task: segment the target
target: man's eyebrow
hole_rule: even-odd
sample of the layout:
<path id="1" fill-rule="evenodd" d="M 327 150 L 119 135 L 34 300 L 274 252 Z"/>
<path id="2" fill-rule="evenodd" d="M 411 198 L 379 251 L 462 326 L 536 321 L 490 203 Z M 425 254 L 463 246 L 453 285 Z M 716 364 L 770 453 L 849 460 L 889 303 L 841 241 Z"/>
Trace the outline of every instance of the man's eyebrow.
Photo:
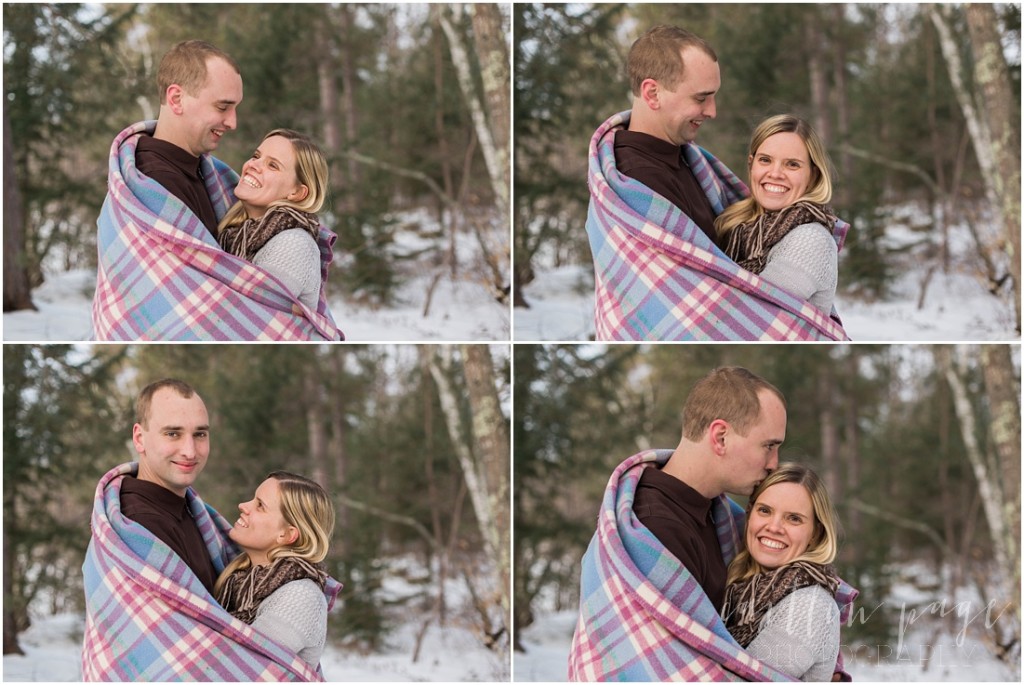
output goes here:
<path id="1" fill-rule="evenodd" d="M 228 99 L 217 100 L 215 104 L 220 105 L 238 105 L 239 101 Z"/>

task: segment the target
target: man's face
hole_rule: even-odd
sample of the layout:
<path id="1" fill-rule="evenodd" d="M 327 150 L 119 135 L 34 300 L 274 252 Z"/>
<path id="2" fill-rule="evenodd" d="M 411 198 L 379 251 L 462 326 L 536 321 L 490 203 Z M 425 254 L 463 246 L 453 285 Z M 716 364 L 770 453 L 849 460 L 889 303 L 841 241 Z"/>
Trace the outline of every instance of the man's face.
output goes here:
<path id="1" fill-rule="evenodd" d="M 188 150 L 196 156 L 214 151 L 218 146 L 221 138 L 227 131 L 235 129 L 237 124 L 236 110 L 243 97 L 242 78 L 229 63 L 218 57 L 207 58 L 207 78 L 204 84 L 194 96 L 182 91 L 180 96 L 181 109 L 187 138 L 186 143 Z"/>
<path id="2" fill-rule="evenodd" d="M 696 140 L 698 130 L 705 120 L 716 118 L 715 96 L 721 85 L 719 65 L 698 48 L 688 47 L 681 52 L 684 66 L 683 77 L 671 91 L 659 83 L 657 117 L 660 130 L 659 137 L 676 145 L 682 145 Z"/>
<path id="3" fill-rule="evenodd" d="M 205 405 L 197 393 L 190 398 L 183 397 L 173 389 L 164 387 L 157 390 L 153 395 L 146 425 L 136 423 L 133 428 L 133 444 L 139 455 L 139 478 L 155 483 L 181 496 L 185 495 L 186 489 L 192 485 L 205 466 L 209 452 L 209 422 Z"/>
<path id="4" fill-rule="evenodd" d="M 760 405 L 760 414 L 747 431 L 747 435 L 741 435 L 731 426 L 725 437 L 726 452 L 725 457 L 729 481 L 726 488 L 727 492 L 738 495 L 750 495 L 758 483 L 778 466 L 779 449 L 785 438 L 787 419 L 785 407 L 775 394 L 767 390 L 761 390 L 758 394 Z"/>

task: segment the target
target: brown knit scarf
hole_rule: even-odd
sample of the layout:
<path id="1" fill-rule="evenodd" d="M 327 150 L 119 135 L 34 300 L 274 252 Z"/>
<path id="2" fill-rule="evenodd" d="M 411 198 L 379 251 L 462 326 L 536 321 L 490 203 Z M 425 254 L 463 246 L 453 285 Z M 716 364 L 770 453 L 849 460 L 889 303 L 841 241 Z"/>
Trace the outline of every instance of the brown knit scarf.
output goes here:
<path id="1" fill-rule="evenodd" d="M 327 576 L 326 568 L 321 564 L 314 564 L 296 557 L 283 557 L 267 565 L 237 570 L 229 576 L 217 596 L 218 602 L 230 613 L 244 622 L 251 624 L 262 601 L 286 583 L 308 578 L 316 582 L 321 589 L 325 587 Z"/>
<path id="2" fill-rule="evenodd" d="M 740 645 L 747 647 L 758 634 L 762 620 L 769 609 L 795 590 L 813 585 L 820 585 L 834 596 L 839 586 L 839 579 L 833 567 L 805 561 L 797 561 L 734 583 L 727 587 L 722 612 L 727 628 Z"/>
<path id="3" fill-rule="evenodd" d="M 241 223 L 224 228 L 218 236 L 218 241 L 224 250 L 251 262 L 258 251 L 271 239 L 284 230 L 295 228 L 303 229 L 317 241 L 319 229 L 319 220 L 317 215 L 285 206 L 276 206 L 271 208 L 259 219 L 250 218 Z"/>
<path id="4" fill-rule="evenodd" d="M 767 263 L 767 255 L 771 248 L 784 238 L 792 229 L 800 225 L 815 222 L 820 223 L 831 232 L 838 217 L 830 207 L 803 200 L 779 210 L 764 212 L 753 220 L 739 224 L 729 233 L 724 250 L 726 254 L 742 267 L 754 273 L 762 273 Z"/>

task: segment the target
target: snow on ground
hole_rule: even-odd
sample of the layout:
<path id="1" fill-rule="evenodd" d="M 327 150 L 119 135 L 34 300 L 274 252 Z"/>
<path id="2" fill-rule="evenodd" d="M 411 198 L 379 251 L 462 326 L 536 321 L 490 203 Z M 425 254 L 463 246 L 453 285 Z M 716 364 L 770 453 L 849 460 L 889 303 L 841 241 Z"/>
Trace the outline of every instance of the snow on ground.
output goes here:
<path id="1" fill-rule="evenodd" d="M 438 239 L 420 237 L 425 225 L 428 229 L 437 222 L 419 211 L 401 215 L 402 225 L 408 229 L 397 231 L 390 249 L 397 255 L 420 255 L 416 259 L 401 260 L 399 279 L 405 279 L 395 295 L 393 304 L 385 308 L 348 302 L 329 281 L 328 289 L 331 312 L 349 342 L 442 341 L 507 341 L 510 336 L 510 313 L 508 305 L 498 303 L 480 276 L 478 249 L 474 237 L 462 235 L 457 245 L 461 271 L 454 281 L 446 276 L 437 281 L 427 316 L 422 316 L 428 291 L 442 265 L 435 264 L 435 258 L 445 250 Z M 75 341 L 88 339 L 91 334 L 91 307 L 96 275 L 94 270 L 76 270 L 49 275 L 45 284 L 33 291 L 33 300 L 39 311 L 21 311 L 3 314 L 3 341 Z M 345 266 L 346 255 L 339 255 L 331 269 L 336 273 Z M 490 249 L 507 249 L 499 244 Z"/>
<path id="2" fill-rule="evenodd" d="M 510 674 L 507 652 L 492 651 L 483 646 L 469 624 L 473 610 L 465 583 L 453 580 L 448 583 L 447 598 L 451 611 L 448 625 L 443 629 L 432 623 L 422 639 L 418 661 L 412 661 L 418 633 L 427 617 L 412 608 L 416 603 L 396 606 L 394 619 L 402 621 L 384 638 L 385 646 L 378 653 L 364 654 L 331 643 L 330 634 L 321 663 L 327 682 L 509 682 Z M 19 643 L 25 652 L 25 656 L 7 655 L 3 658 L 3 681 L 64 682 L 81 680 L 80 669 L 81 645 L 85 617 L 79 614 L 34 617 L 32 627 L 19 636 Z M 422 581 L 407 576 L 422 576 L 426 572 L 414 562 L 399 560 L 388 564 L 395 573 L 384 578 L 380 600 L 392 606 L 400 599 L 424 593 Z M 343 606 L 335 606 L 334 611 L 345 611 Z"/>

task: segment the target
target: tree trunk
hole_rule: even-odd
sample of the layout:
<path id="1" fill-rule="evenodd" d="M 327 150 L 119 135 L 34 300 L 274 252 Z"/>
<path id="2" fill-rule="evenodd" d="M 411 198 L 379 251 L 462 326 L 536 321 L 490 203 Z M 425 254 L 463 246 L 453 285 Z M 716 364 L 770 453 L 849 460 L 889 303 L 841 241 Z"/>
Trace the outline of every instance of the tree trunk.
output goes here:
<path id="1" fill-rule="evenodd" d="M 461 345 L 472 413 L 472 431 L 475 444 L 479 447 L 478 455 L 481 468 L 485 475 L 490 505 L 494 513 L 494 528 L 491 532 L 496 557 L 499 562 L 496 577 L 500 588 L 504 626 L 510 626 L 510 531 L 509 471 L 510 465 L 509 432 L 495 385 L 495 373 L 490 351 L 487 345 Z"/>
<path id="2" fill-rule="evenodd" d="M 827 147 L 833 142 L 829 122 L 828 99 L 828 88 L 825 65 L 825 40 L 817 7 L 811 7 L 804 25 L 805 35 L 804 40 L 808 63 L 813 121 L 813 126 Z"/>
<path id="3" fill-rule="evenodd" d="M 953 88 L 967 124 L 980 169 L 987 199 L 999 225 L 1003 226 L 1014 285 L 1015 314 L 1017 331 L 1021 331 L 1020 268 L 1020 133 L 1013 129 L 1015 120 L 1019 125 L 1019 114 L 1015 108 L 1005 61 L 994 23 L 994 11 L 990 16 L 981 8 L 967 14 L 975 60 L 975 81 L 982 90 L 987 117 L 983 118 L 977 111 L 975 94 L 969 90 L 963 79 L 963 67 L 958 46 L 948 19 L 952 11 L 951 5 L 929 5 L 929 12 L 937 31 Z"/>
<path id="4" fill-rule="evenodd" d="M 432 38 L 434 65 L 435 89 L 437 96 L 435 107 L 435 129 L 438 140 L 438 149 L 440 158 L 442 181 L 445 194 L 451 197 L 455 197 L 454 184 L 452 176 L 450 156 L 444 123 L 444 109 L 442 105 L 444 98 L 444 78 L 443 39 L 439 20 L 435 16 L 435 27 Z M 447 217 L 449 240 L 447 259 L 451 278 L 456 279 L 458 271 L 457 256 L 456 252 L 458 219 L 456 208 L 447 206 L 441 203 L 442 226 Z"/>
<path id="5" fill-rule="evenodd" d="M 346 416 L 348 412 L 348 394 L 344 389 L 346 349 L 342 346 L 332 346 L 330 356 L 330 366 L 334 382 L 329 404 L 331 432 L 328 444 L 328 455 L 333 458 L 334 465 L 333 488 L 346 488 L 348 479 L 348 457 L 346 443 Z M 342 505 L 337 508 L 337 528 L 345 537 L 350 529 L 350 513 L 347 506 Z M 346 541 L 343 537 L 342 549 L 346 548 Z"/>
<path id="6" fill-rule="evenodd" d="M 966 5 L 966 16 L 974 58 L 974 79 L 980 91 L 978 101 L 984 102 L 994 166 L 991 180 L 999 205 L 998 211 L 1002 219 L 1014 286 L 1015 303 L 1017 314 L 1017 332 L 1021 331 L 1021 195 L 1021 161 L 1020 116 L 998 30 L 996 13 L 992 4 L 970 3 Z"/>
<path id="7" fill-rule="evenodd" d="M 1014 562 L 1013 587 L 1020 587 L 1020 557 L 1017 547 L 1021 532 L 1021 447 L 1020 390 L 1016 381 L 1016 374 L 1009 345 L 982 345 L 981 360 L 986 392 L 988 398 L 991 416 L 989 429 L 993 445 L 998 456 L 1000 472 L 998 476 L 1002 481 L 1004 492 L 1004 515 L 1009 527 L 1007 538 L 1008 555 Z"/>
<path id="8" fill-rule="evenodd" d="M 833 24 L 835 36 L 833 43 L 833 82 L 834 106 L 836 113 L 836 130 L 835 141 L 847 142 L 850 136 L 850 108 L 848 100 L 846 65 L 847 58 L 845 36 L 845 5 L 836 2 L 832 5 L 833 15 Z M 841 150 L 839 156 L 839 176 L 843 182 L 839 184 L 835 205 L 846 208 L 850 206 L 850 184 L 853 178 L 852 156 L 846 151 Z"/>
<path id="9" fill-rule="evenodd" d="M 491 568 L 498 577 L 505 577 L 508 556 L 507 545 L 502 549 L 502 539 L 507 541 L 508 529 L 507 524 L 504 531 L 498 529 L 499 521 L 505 517 L 508 504 L 507 500 L 499 501 L 488 483 L 488 472 L 494 465 L 487 463 L 488 457 L 478 458 L 472 447 L 472 440 L 468 439 L 463 428 L 459 395 L 451 378 L 453 363 L 451 359 L 452 349 L 448 347 L 440 347 L 434 352 L 426 351 L 422 353 L 430 355 L 429 368 L 435 383 L 455 454 L 462 470 L 467 489 L 476 517 L 479 530 L 484 543 L 484 550 Z M 507 629 L 508 587 L 498 580 L 495 590 L 499 595 L 504 625 Z"/>
<path id="10" fill-rule="evenodd" d="M 25 219 L 21 196 L 16 176 L 11 128 L 6 107 L 3 114 L 4 156 L 4 221 L 3 308 L 4 312 L 36 308 L 32 302 L 29 275 L 26 263 L 25 236 Z"/>
<path id="11" fill-rule="evenodd" d="M 497 141 L 487 118 L 487 114 L 481 101 L 476 92 L 468 48 L 458 27 L 451 19 L 460 19 L 463 10 L 461 4 L 438 8 L 437 15 L 449 44 L 449 49 L 460 87 L 470 113 L 483 155 L 491 186 L 495 196 L 497 210 L 500 216 L 508 216 L 510 186 L 506 180 L 508 173 L 508 156 L 501 153 L 502 145 L 507 151 L 507 127 L 505 142 Z"/>
<path id="12" fill-rule="evenodd" d="M 355 92 L 357 85 L 355 58 L 351 36 L 354 30 L 353 12 L 349 4 L 342 3 L 337 6 L 341 27 L 341 35 L 346 38 L 341 41 L 339 54 L 340 64 L 339 73 L 342 85 L 341 102 L 344 125 L 344 145 L 349 149 L 353 148 L 358 135 L 359 123 Z M 346 168 L 350 188 L 359 188 L 361 184 L 361 171 L 357 162 L 349 157 Z M 361 207 L 359 192 L 348 192 L 350 212 L 357 213 Z"/>
<path id="13" fill-rule="evenodd" d="M 304 390 L 306 405 L 306 418 L 309 452 L 311 464 L 311 478 L 326 489 L 330 489 L 330 483 L 328 479 L 327 440 L 324 422 L 325 414 L 329 411 L 320 379 L 320 371 L 319 367 L 322 360 L 315 354 L 305 373 L 304 384 Z"/>
<path id="14" fill-rule="evenodd" d="M 24 654 L 17 641 L 18 627 L 21 622 L 17 613 L 17 603 L 14 593 L 14 579 L 17 555 L 13 553 L 11 539 L 15 532 L 15 524 L 13 506 L 13 495 L 5 486 L 4 493 L 3 557 L 3 654 Z"/>
<path id="15" fill-rule="evenodd" d="M 508 190 L 511 185 L 510 150 L 510 65 L 501 9 L 497 3 L 478 3 L 473 5 L 472 16 L 475 49 L 481 69 L 481 77 L 490 125 L 498 158 L 500 180 L 506 199 L 504 217 L 508 216 Z"/>
<path id="16" fill-rule="evenodd" d="M 842 483 L 839 460 L 839 433 L 835 415 L 836 411 L 833 400 L 835 396 L 835 377 L 831 370 L 830 366 L 826 365 L 818 373 L 818 405 L 819 427 L 821 446 L 821 456 L 823 463 L 824 479 L 826 487 L 834 501 L 842 501 L 841 487 Z"/>
<path id="17" fill-rule="evenodd" d="M 965 371 L 957 368 L 958 364 L 953 359 L 954 351 L 948 346 L 936 346 L 934 351 L 938 367 L 949 385 L 952 395 L 955 412 L 964 444 L 967 458 L 974 474 L 992 544 L 995 559 L 997 579 L 994 585 L 1006 600 L 1012 600 L 1017 595 L 1009 587 L 1015 565 L 1011 563 L 1007 542 L 1009 535 L 1003 496 L 999 482 L 1002 474 L 992 473 L 977 439 L 977 429 L 974 411 L 964 377 Z"/>

